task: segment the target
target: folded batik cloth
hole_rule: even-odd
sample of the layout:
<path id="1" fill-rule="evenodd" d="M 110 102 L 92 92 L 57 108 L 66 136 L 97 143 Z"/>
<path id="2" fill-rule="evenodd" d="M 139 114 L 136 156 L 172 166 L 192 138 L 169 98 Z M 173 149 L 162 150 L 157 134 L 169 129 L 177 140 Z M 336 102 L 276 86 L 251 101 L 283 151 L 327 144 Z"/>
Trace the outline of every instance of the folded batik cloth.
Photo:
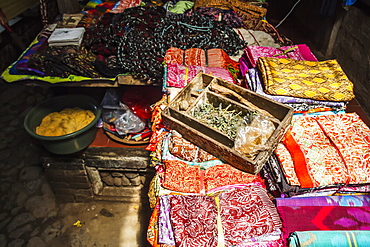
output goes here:
<path id="1" fill-rule="evenodd" d="M 244 54 L 247 59 L 247 64 L 248 68 L 255 68 L 257 65 L 257 61 L 259 57 L 269 57 L 284 58 L 288 58 L 301 61 L 301 60 L 312 61 L 318 61 L 314 54 L 313 54 L 308 46 L 304 44 L 297 44 L 299 45 L 285 46 L 279 48 L 269 47 L 258 46 L 254 46 L 248 45 L 244 50 Z"/>
<path id="2" fill-rule="evenodd" d="M 278 158 L 287 179 L 291 185 L 298 185 L 303 188 L 310 188 L 335 184 L 365 184 L 370 182 L 370 129 L 355 112 L 342 114 L 325 115 L 313 117 L 298 116 L 293 118 L 292 123 L 292 127 L 286 134 L 274 152 Z"/>
<path id="3" fill-rule="evenodd" d="M 338 101 L 351 101 L 355 96 L 353 92 L 353 85 L 346 75 L 337 61 L 338 60 L 328 60 L 319 62 L 311 61 L 299 61 L 292 59 L 280 58 L 260 57 L 258 60 L 258 67 L 261 72 L 265 92 L 274 95 L 282 95 L 319 100 Z"/>
<path id="4" fill-rule="evenodd" d="M 189 66 L 195 65 L 209 67 L 215 67 L 228 69 L 229 71 L 237 73 L 239 70 L 239 63 L 231 59 L 229 55 L 222 49 L 214 48 L 206 50 L 198 48 L 192 48 L 184 50 L 174 47 L 170 47 L 166 52 L 164 59 L 165 64 L 177 64 Z"/>
<path id="5" fill-rule="evenodd" d="M 289 247 L 299 247 L 303 246 L 308 247 L 361 247 L 365 247 L 369 246 L 370 240 L 370 231 L 352 230 L 354 231 L 297 231 L 292 233 L 289 238 Z"/>
<path id="6" fill-rule="evenodd" d="M 162 185 L 165 188 L 174 191 L 189 193 L 200 193 L 205 194 L 206 192 L 221 186 L 236 184 L 245 184 L 257 182 L 263 184 L 263 180 L 257 175 L 253 175 L 239 170 L 227 164 L 217 165 L 208 168 L 204 170 L 197 166 L 191 166 L 182 161 L 176 160 L 164 160 L 164 170 Z"/>
<path id="7" fill-rule="evenodd" d="M 258 186 L 251 185 L 241 189 L 228 191 L 224 192 L 219 195 L 220 215 L 224 236 L 225 246 L 245 246 L 240 244 L 251 242 L 251 239 L 255 238 L 258 243 L 258 237 L 263 236 L 272 240 L 280 239 L 280 230 L 282 226 L 279 216 L 274 205 L 269 198 L 265 189 Z"/>
<path id="8" fill-rule="evenodd" d="M 170 203 L 171 209 L 170 214 L 176 246 L 193 247 L 199 246 L 216 247 L 217 245 L 217 209 L 215 201 L 212 197 L 204 196 L 176 196 L 170 198 Z"/>
<path id="9" fill-rule="evenodd" d="M 160 223 L 160 231 L 163 230 L 167 234 L 171 234 L 171 229 L 162 229 L 172 227 L 176 246 L 224 246 L 228 247 L 235 246 L 281 246 L 281 229 L 282 225 L 276 208 L 269 198 L 265 189 L 254 185 L 250 185 L 242 188 L 221 192 L 217 197 L 205 196 L 199 196 L 193 195 L 187 196 L 175 195 L 160 201 L 166 204 L 161 209 L 160 214 L 167 223 Z M 172 238 L 168 236 L 159 241 L 164 243 L 172 244 Z M 168 225 L 168 210 L 171 226 Z M 166 201 L 168 198 L 170 207 L 168 208 Z"/>
<path id="10" fill-rule="evenodd" d="M 307 98 L 303 98 L 287 96 L 277 95 L 273 95 L 265 93 L 263 88 L 263 84 L 261 81 L 260 73 L 257 69 L 253 68 L 248 70 L 245 75 L 246 80 L 248 85 L 248 89 L 253 91 L 259 94 L 279 102 L 284 103 L 305 104 L 314 105 L 317 107 L 331 107 L 343 109 L 346 105 L 346 102 L 340 101 L 331 101 L 315 100 Z"/>
<path id="11" fill-rule="evenodd" d="M 165 66 L 164 77 L 164 87 L 170 87 L 183 88 L 200 72 L 211 75 L 232 83 L 235 83 L 234 79 L 230 72 L 227 69 L 218 67 L 209 67 L 194 65 L 189 66 L 178 64 L 169 64 Z"/>

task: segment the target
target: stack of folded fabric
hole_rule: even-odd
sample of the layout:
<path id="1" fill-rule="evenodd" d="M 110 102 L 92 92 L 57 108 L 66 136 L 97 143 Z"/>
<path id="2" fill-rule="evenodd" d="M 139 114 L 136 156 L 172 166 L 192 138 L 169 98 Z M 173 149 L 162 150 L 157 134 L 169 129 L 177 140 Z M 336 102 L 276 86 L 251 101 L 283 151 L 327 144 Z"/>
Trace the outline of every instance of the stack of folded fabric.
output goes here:
<path id="1" fill-rule="evenodd" d="M 368 246 L 370 239 L 370 205 L 370 200 L 369 196 L 347 195 L 345 196 L 330 196 L 308 197 L 284 198 L 277 198 L 276 203 L 282 222 L 282 229 L 284 242 L 290 242 L 290 246 L 344 246 Z"/>
<path id="2" fill-rule="evenodd" d="M 232 83 L 237 83 L 237 78 L 239 71 L 239 63 L 231 59 L 226 52 L 221 49 L 216 48 L 205 50 L 198 48 L 192 48 L 184 50 L 175 47 L 171 47 L 166 52 L 164 59 L 165 65 L 166 63 L 164 74 L 163 88 L 171 92 L 171 88 L 180 89 L 184 87 L 200 72 L 212 75 Z"/>
<path id="3" fill-rule="evenodd" d="M 345 113 L 341 114 L 336 114 L 316 116 L 294 116 L 292 122 L 292 126 L 274 151 L 279 165 L 273 165 L 274 162 L 267 162 L 266 169 L 271 170 L 281 169 L 280 182 L 283 178 L 286 182 L 284 189 L 276 183 L 273 187 L 279 187 L 281 192 L 290 195 L 306 193 L 310 193 L 314 190 L 329 195 L 337 192 L 368 193 L 370 180 L 370 129 L 356 113 Z M 296 190 L 292 190 L 290 186 L 296 186 Z M 272 185 L 273 184 L 275 179 L 270 179 Z"/>
<path id="4" fill-rule="evenodd" d="M 259 175 L 253 175 L 239 170 L 225 163 L 186 140 L 176 131 L 163 130 L 156 149 L 153 153 L 152 160 L 156 173 L 150 185 L 149 196 L 153 211 L 148 230 L 148 241 L 154 246 L 282 246 L 281 231 L 281 223 L 275 206 L 269 197 L 262 179 Z"/>
<path id="5" fill-rule="evenodd" d="M 354 98 L 353 85 L 344 72 L 336 60 L 317 61 L 317 59 L 306 45 L 302 44 L 298 45 L 288 46 L 278 48 L 254 46 L 246 46 L 244 55 L 240 60 L 241 73 L 245 75 L 248 88 L 264 96 L 289 105 L 294 108 L 296 112 L 306 112 L 321 108 L 337 111 L 344 110 L 347 103 Z"/>

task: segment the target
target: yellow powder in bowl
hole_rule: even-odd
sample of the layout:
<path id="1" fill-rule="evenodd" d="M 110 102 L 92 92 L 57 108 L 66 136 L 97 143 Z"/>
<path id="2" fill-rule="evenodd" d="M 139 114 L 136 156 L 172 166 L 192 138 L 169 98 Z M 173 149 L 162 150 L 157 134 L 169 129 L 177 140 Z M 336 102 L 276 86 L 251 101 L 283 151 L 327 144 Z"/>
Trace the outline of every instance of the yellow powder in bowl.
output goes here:
<path id="1" fill-rule="evenodd" d="M 72 133 L 77 131 L 83 128 L 92 122 L 96 118 L 93 112 L 89 110 L 85 110 L 78 107 L 74 108 L 66 108 L 59 112 L 54 112 L 49 114 L 43 118 L 41 123 L 36 129 L 36 134 L 44 136 L 60 136 Z"/>

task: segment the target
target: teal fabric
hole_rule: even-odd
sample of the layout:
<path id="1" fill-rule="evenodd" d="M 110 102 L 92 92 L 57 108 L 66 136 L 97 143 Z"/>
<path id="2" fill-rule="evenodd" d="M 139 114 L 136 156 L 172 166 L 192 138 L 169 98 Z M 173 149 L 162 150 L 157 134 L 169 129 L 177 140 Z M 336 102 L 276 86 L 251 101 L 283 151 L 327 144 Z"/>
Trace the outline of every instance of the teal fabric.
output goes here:
<path id="1" fill-rule="evenodd" d="M 370 247 L 370 231 L 364 230 L 354 230 L 352 231 L 297 231 L 290 234 L 289 241 L 289 247 Z"/>

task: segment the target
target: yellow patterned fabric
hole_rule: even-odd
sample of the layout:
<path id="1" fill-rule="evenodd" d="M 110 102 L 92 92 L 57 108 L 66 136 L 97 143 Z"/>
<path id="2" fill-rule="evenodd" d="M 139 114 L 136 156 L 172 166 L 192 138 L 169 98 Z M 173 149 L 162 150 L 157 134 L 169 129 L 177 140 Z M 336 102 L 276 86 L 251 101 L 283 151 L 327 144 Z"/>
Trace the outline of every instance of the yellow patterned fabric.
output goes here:
<path id="1" fill-rule="evenodd" d="M 336 101 L 349 101 L 355 97 L 353 90 L 353 85 L 346 75 L 337 61 L 338 60 L 314 61 L 299 61 L 291 59 L 279 58 L 260 57 L 258 60 L 258 67 L 261 72 L 266 94 L 267 93 L 273 95 L 282 95 L 319 100 Z"/>

